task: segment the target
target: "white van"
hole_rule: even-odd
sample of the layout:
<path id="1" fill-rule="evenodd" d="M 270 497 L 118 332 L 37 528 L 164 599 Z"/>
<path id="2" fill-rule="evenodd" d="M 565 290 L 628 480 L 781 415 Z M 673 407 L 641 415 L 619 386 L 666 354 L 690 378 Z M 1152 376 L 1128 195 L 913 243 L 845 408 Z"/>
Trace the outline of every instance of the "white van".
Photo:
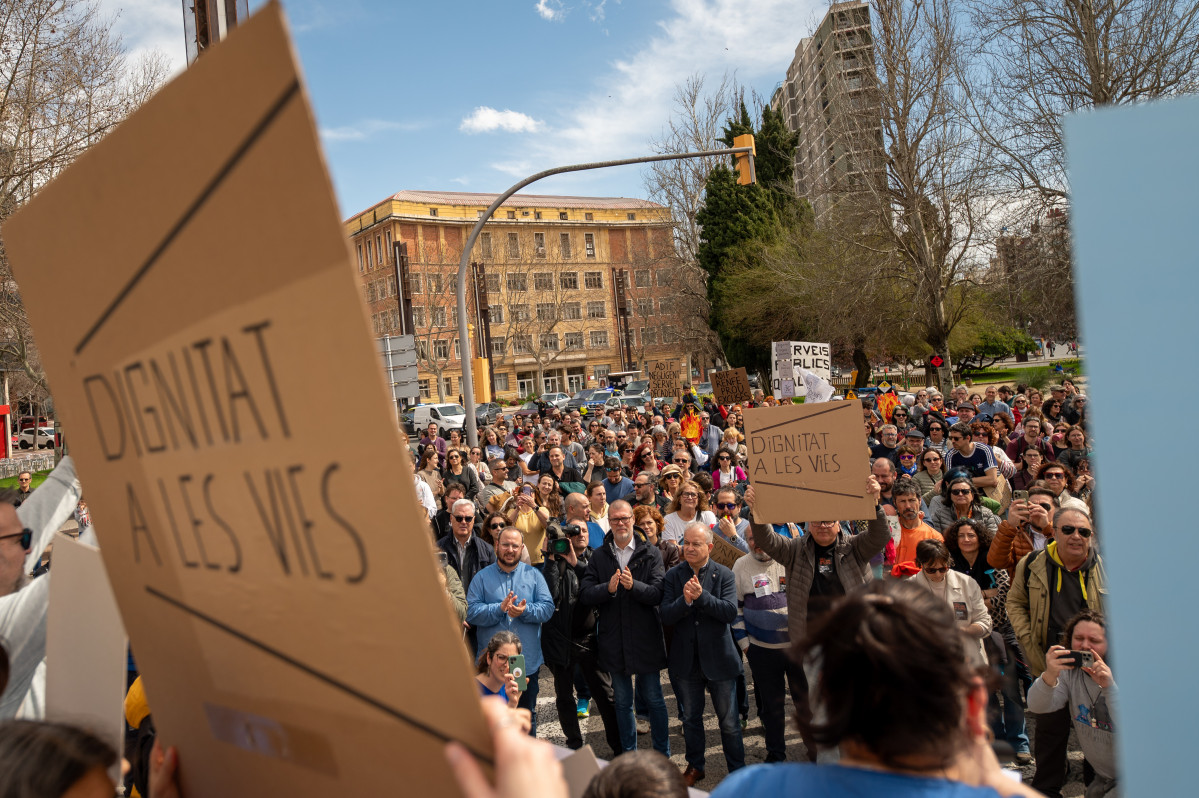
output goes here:
<path id="1" fill-rule="evenodd" d="M 430 422 L 437 423 L 440 435 L 444 437 L 449 429 L 464 429 L 465 423 L 465 410 L 460 404 L 427 404 L 415 406 L 413 416 L 414 431 L 418 437 L 423 437 Z"/>

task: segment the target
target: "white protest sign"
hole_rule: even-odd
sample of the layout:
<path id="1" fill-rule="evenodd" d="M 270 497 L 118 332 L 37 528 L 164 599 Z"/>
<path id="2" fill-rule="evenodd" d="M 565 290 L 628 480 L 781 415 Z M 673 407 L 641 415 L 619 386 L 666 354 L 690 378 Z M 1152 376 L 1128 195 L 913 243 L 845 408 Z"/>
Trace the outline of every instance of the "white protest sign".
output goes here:
<path id="1" fill-rule="evenodd" d="M 802 371 L 810 372 L 827 382 L 831 379 L 831 349 L 829 343 L 820 343 L 789 341 L 781 341 L 772 343 L 772 387 L 775 397 L 784 396 L 784 380 L 791 380 L 794 384 L 794 396 L 806 396 L 807 390 Z"/>

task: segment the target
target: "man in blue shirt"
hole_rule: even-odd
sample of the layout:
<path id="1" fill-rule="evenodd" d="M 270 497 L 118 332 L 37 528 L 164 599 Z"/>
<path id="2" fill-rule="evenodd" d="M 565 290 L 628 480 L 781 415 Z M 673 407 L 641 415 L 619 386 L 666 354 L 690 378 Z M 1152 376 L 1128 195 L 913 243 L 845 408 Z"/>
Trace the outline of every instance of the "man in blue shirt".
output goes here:
<path id="1" fill-rule="evenodd" d="M 525 659 L 528 688 L 521 696 L 518 706 L 530 710 L 533 716 L 530 734 L 536 736 L 537 723 L 536 706 L 538 691 L 538 672 L 543 662 L 540 643 L 541 625 L 554 614 L 555 605 L 544 578 L 537 569 L 519 560 L 524 539 L 517 529 L 508 527 L 501 532 L 496 545 L 496 562 L 479 571 L 471 582 L 467 597 L 467 621 L 477 628 L 477 648 L 475 656 L 486 647 L 495 633 L 502 630 L 515 632 L 520 638 Z"/>
<path id="2" fill-rule="evenodd" d="M 609 505 L 613 502 L 625 499 L 635 492 L 635 487 L 633 481 L 624 476 L 620 459 L 615 457 L 605 457 L 604 465 L 606 472 L 606 477 L 604 484 L 606 499 Z"/>
<path id="3" fill-rule="evenodd" d="M 985 400 L 979 404 L 977 409 L 980 417 L 984 416 L 988 416 L 992 419 L 998 414 L 1002 412 L 1011 415 L 1011 409 L 1006 403 L 998 399 L 997 394 L 997 390 L 994 386 L 985 388 Z"/>

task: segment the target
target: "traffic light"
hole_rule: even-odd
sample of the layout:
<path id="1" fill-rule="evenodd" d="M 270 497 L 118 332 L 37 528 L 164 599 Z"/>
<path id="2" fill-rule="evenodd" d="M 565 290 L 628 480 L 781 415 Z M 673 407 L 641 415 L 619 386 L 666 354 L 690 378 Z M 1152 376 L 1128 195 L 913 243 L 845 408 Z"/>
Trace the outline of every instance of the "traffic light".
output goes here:
<path id="1" fill-rule="evenodd" d="M 755 143 L 753 134 L 745 134 L 734 137 L 733 147 L 751 147 L 751 153 L 738 153 L 734 155 L 736 169 L 738 173 L 737 184 L 742 185 L 749 185 L 756 182 L 756 176 L 754 158 L 756 151 Z"/>

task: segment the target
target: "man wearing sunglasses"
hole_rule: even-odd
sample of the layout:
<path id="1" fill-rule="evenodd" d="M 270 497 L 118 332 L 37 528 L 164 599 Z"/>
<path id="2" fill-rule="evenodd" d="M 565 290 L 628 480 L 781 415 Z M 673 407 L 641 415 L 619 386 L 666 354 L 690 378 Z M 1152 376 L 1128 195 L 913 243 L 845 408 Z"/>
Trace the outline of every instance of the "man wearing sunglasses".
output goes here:
<path id="1" fill-rule="evenodd" d="M 476 514 L 474 504 L 468 499 L 459 499 L 453 504 L 451 516 L 451 533 L 437 540 L 437 546 L 447 554 L 448 563 L 460 577 L 464 590 L 469 590 L 470 583 L 479 571 L 496 561 L 495 549 L 476 534 L 475 525 Z M 498 537 L 498 532 L 493 532 L 493 537 Z"/>
<path id="2" fill-rule="evenodd" d="M 1070 619 L 1085 607 L 1103 612 L 1103 596 L 1107 589 L 1104 567 L 1095 547 L 1094 527 L 1090 514 L 1073 508 L 1061 508 L 1054 514 L 1052 540 L 1043 551 L 1035 551 L 1022 558 L 1016 568 L 1006 604 L 1008 615 L 1033 677 L 1039 677 L 1045 669 L 1047 649 L 1058 642 Z M 1067 745 L 1071 722 L 1069 708 L 1034 716 L 1036 721 L 1033 752 L 1038 765 L 1031 786 L 1047 796 L 1060 796 L 1067 772 Z"/>
<path id="3" fill-rule="evenodd" d="M 750 522 L 741 517 L 741 503 L 737 492 L 731 488 L 724 488 L 717 492 L 712 508 L 719 520 L 713 531 L 726 542 L 743 552 L 750 553 L 747 538 Z"/>
<path id="4" fill-rule="evenodd" d="M 482 513 L 499 511 L 499 506 L 491 507 L 492 499 L 498 496 L 505 497 L 496 501 L 497 505 L 502 503 L 512 492 L 516 487 L 516 483 L 509 479 L 510 472 L 506 461 L 501 458 L 494 458 L 487 463 L 491 474 L 491 481 L 480 490 L 476 498 L 477 506 Z"/>

